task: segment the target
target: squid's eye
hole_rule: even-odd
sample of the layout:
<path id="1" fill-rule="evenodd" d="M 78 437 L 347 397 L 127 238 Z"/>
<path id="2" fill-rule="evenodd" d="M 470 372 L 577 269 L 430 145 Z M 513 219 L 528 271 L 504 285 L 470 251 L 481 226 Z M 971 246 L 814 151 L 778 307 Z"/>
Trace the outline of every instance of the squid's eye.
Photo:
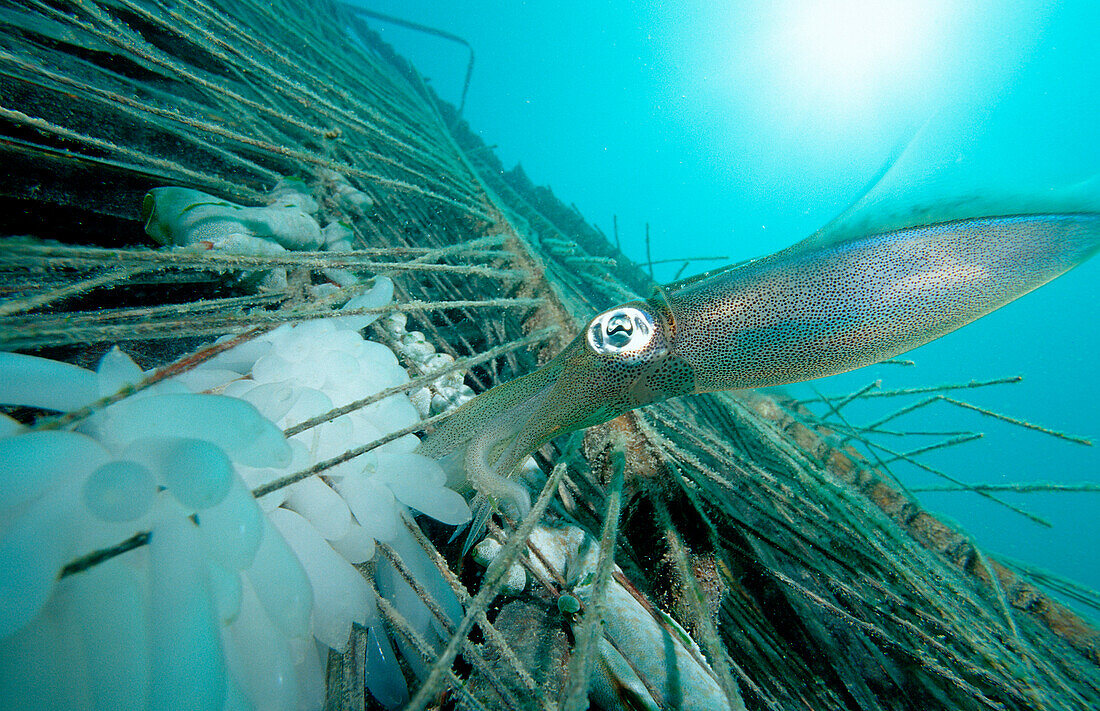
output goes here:
<path id="1" fill-rule="evenodd" d="M 588 345 L 598 354 L 615 354 L 641 351 L 648 345 L 652 338 L 654 330 L 654 319 L 649 313 L 633 307 L 618 307 L 597 316 L 590 325 L 587 334 Z"/>

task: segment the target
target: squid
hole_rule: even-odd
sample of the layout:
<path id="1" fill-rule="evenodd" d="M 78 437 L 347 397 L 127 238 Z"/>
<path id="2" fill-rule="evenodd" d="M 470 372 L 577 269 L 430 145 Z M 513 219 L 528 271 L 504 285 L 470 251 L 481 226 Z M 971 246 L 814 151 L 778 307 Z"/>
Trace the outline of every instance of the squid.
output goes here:
<path id="1" fill-rule="evenodd" d="M 483 496 L 496 503 L 527 500 L 518 483 L 508 480 L 527 456 L 557 435 L 602 423 L 630 410 L 680 395 L 783 385 L 841 373 L 889 359 L 956 330 L 1076 267 L 1100 250 L 1100 213 L 1065 213 L 971 218 L 840 239 L 815 236 L 775 254 L 657 288 L 651 297 L 622 304 L 595 316 L 565 349 L 535 372 L 492 388 L 460 408 L 421 444 L 419 452 L 446 462 Z"/>

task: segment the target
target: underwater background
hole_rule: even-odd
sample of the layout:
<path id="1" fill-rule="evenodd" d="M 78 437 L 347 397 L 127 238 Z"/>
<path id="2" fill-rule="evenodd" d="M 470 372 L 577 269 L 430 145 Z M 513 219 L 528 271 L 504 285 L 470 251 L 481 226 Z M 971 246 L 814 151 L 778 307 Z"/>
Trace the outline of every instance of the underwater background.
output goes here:
<path id="1" fill-rule="evenodd" d="M 813 233 L 859 198 L 873 179 L 905 149 L 883 180 L 895 194 L 921 196 L 931 180 L 941 192 L 997 191 L 1038 195 L 1094 179 L 1100 171 L 1096 119 L 1100 114 L 1099 3 L 986 0 L 970 3 L 849 0 L 768 3 L 480 2 L 455 6 L 423 0 L 378 0 L 363 7 L 447 31 L 467 40 L 477 55 L 463 116 L 509 167 L 515 164 L 612 236 L 615 223 L 623 252 L 635 262 L 651 260 L 722 256 L 722 261 L 692 261 L 680 276 L 778 250 Z M 970 326 L 908 354 L 914 366 L 880 365 L 812 383 L 828 396 L 854 391 L 880 379 L 885 390 L 1023 375 L 1018 384 L 964 391 L 958 396 L 975 405 L 1095 441 L 1100 438 L 1100 303 L 1100 259 L 1096 259 Z M 997 493 L 1001 498 L 1052 523 L 1050 529 L 968 492 L 920 492 L 923 505 L 960 525 L 984 547 L 1100 589 L 1100 491 L 1034 493 Z M 987 484 L 1051 482 L 1100 484 L 1100 447 L 1077 445 L 938 402 L 900 420 L 913 430 L 984 432 L 981 439 L 923 455 L 921 460 L 965 482 Z M 459 44 L 374 19 L 369 23 L 424 73 L 442 98 L 459 104 L 469 51 Z M 847 407 L 845 416 L 864 423 L 901 405 L 867 400 Z M 891 467 L 910 488 L 944 485 L 937 477 L 903 463 Z M 684 264 L 674 261 L 653 266 L 657 282 L 672 281 Z M 944 439 L 910 437 L 888 445 L 906 451 Z M 795 397 L 815 398 L 811 386 L 794 386 Z"/>

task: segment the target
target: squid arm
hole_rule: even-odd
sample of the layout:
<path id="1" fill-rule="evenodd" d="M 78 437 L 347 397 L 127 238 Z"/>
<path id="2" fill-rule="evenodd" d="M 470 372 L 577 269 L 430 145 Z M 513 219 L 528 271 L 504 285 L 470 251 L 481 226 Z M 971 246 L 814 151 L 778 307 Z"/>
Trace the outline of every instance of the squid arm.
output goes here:
<path id="1" fill-rule="evenodd" d="M 679 395 L 787 384 L 840 373 L 888 359 L 929 342 L 983 316 L 1081 264 L 1100 249 L 1100 213 L 1066 213 L 965 219 L 828 242 L 814 236 L 779 253 L 659 288 L 651 298 L 622 304 L 596 316 L 573 342 L 538 371 L 490 389 L 458 410 L 421 444 L 419 452 L 446 461 L 460 484 L 464 478 L 483 495 L 495 501 L 526 502 L 522 488 L 508 479 L 528 455 L 557 435 L 604 422 L 632 409 Z"/>

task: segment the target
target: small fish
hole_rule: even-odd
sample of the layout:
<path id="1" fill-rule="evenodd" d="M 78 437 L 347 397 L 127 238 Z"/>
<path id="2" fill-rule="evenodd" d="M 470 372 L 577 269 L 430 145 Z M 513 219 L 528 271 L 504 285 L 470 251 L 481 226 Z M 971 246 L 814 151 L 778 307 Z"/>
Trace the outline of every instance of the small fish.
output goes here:
<path id="1" fill-rule="evenodd" d="M 835 240 L 815 236 L 776 254 L 658 288 L 651 298 L 622 304 L 596 316 L 573 342 L 538 371 L 490 389 L 461 408 L 421 444 L 420 451 L 462 469 L 473 488 L 495 501 L 525 501 L 518 484 L 507 479 L 527 456 L 554 436 L 604 422 L 632 409 L 679 395 L 787 384 L 840 373 L 885 360 L 929 342 L 983 316 L 1081 264 L 1100 249 L 1100 213 L 1066 213 L 964 219 Z"/>

